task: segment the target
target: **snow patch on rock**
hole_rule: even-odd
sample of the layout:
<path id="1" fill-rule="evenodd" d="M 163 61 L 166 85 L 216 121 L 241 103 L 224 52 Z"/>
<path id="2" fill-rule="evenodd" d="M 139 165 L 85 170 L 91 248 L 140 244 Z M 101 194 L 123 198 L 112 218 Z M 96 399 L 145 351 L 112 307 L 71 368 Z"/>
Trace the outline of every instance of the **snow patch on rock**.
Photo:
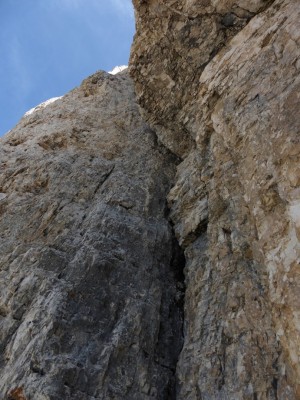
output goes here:
<path id="1" fill-rule="evenodd" d="M 112 69 L 114 70 L 107 72 L 110 74 L 115 75 L 119 73 L 128 68 L 128 66 L 127 65 L 123 65 L 121 66 L 117 66 Z"/>
<path id="2" fill-rule="evenodd" d="M 58 97 L 55 97 L 48 100 L 42 103 L 26 112 L 24 116 L 28 116 L 32 114 L 36 111 L 40 110 L 44 108 L 50 104 L 62 98 L 62 96 Z"/>

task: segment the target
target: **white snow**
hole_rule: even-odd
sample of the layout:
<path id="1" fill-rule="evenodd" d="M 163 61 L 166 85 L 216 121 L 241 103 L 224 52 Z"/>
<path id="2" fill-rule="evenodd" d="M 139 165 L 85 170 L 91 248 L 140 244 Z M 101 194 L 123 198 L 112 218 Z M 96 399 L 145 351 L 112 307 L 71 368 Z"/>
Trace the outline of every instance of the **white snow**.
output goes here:
<path id="1" fill-rule="evenodd" d="M 124 65 L 120 66 L 117 66 L 112 69 L 114 70 L 107 72 L 110 74 L 114 75 L 119 73 L 128 68 L 128 66 Z"/>
<path id="2" fill-rule="evenodd" d="M 25 117 L 30 115 L 34 113 L 36 111 L 42 109 L 46 107 L 50 104 L 62 98 L 64 96 L 59 96 L 61 97 L 55 97 L 48 100 L 31 109 L 24 114 Z M 115 75 L 119 73 L 128 68 L 128 66 L 126 65 L 120 65 L 122 66 L 118 66 L 114 67 L 112 71 L 109 71 L 109 74 Z"/>
<path id="3" fill-rule="evenodd" d="M 62 98 L 62 96 L 58 97 L 55 97 L 48 100 L 42 103 L 26 112 L 24 116 L 28 116 L 35 112 L 36 111 L 44 108 L 50 104 Z"/>

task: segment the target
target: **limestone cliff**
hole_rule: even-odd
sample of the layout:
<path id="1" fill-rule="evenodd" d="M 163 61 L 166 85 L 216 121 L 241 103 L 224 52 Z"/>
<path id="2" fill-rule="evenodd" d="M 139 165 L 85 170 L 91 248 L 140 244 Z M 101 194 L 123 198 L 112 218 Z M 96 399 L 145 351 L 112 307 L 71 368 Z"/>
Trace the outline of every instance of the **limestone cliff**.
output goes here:
<path id="1" fill-rule="evenodd" d="M 163 399 L 173 395 L 175 369 L 182 342 L 182 264 L 182 257 L 173 236 L 171 227 L 166 218 L 166 198 L 175 170 L 176 158 L 158 143 L 154 134 L 142 120 L 138 111 L 130 79 L 122 73 L 114 76 L 100 71 L 83 82 L 81 86 L 55 102 L 24 117 L 13 131 L 1 140 L 0 157 L 0 174 L 1 290 L 0 317 L 1 328 L 0 399 L 25 399 L 44 400 L 79 399 L 142 399 L 152 397 Z"/>
<path id="2" fill-rule="evenodd" d="M 188 1 L 136 1 L 137 31 L 131 57 L 131 72 L 143 114 L 165 145 L 183 159 L 177 170 L 176 183 L 168 195 L 169 204 L 177 238 L 185 251 L 187 263 L 185 270 L 186 284 L 184 345 L 177 368 L 179 386 L 178 399 L 300 399 L 300 342 L 299 307 L 300 281 L 299 266 L 300 202 L 299 137 L 300 31 L 299 27 L 300 5 L 298 1 L 216 1 L 212 0 Z"/>
<path id="3" fill-rule="evenodd" d="M 15 128 L 0 141 L 0 347 L 0 400 L 147 400 L 300 400 L 300 189 L 299 145 L 300 75 L 300 3 L 296 0 L 134 0 L 137 31 L 132 48 L 129 77 L 125 71 L 113 76 L 103 72 L 96 73 L 67 95 L 26 115 Z"/>

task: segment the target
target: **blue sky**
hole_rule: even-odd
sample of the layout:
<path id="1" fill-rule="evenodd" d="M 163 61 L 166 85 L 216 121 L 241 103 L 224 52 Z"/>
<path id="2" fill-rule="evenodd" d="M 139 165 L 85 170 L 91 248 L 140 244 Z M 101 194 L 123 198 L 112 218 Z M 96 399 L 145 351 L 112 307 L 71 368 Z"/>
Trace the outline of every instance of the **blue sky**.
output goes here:
<path id="1" fill-rule="evenodd" d="M 131 0 L 0 0 L 0 51 L 1 55 L 0 70 L 0 137 L 12 128 L 27 110 L 52 97 L 61 96 L 76 86 L 89 75 L 100 69 L 108 71 L 117 65 L 123 65 L 128 63 L 129 52 L 134 32 L 134 18 Z"/>

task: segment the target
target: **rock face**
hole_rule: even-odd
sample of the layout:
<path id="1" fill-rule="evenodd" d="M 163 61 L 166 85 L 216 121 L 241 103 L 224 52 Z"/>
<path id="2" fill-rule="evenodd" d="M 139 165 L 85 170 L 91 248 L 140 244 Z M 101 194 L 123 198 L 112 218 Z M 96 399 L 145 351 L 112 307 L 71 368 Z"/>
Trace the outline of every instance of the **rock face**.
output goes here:
<path id="1" fill-rule="evenodd" d="M 167 196 L 177 238 L 185 250 L 186 260 L 185 332 L 184 345 L 177 367 L 178 399 L 300 399 L 300 340 L 299 309 L 300 278 L 299 271 L 300 249 L 299 243 L 300 211 L 299 131 L 300 35 L 299 25 L 300 5 L 298 1 L 189 1 L 135 0 L 137 31 L 131 57 L 131 72 L 144 117 L 156 131 L 161 142 L 183 159 L 177 170 L 176 183 Z"/>
<path id="2" fill-rule="evenodd" d="M 196 115 L 197 105 L 191 113 L 199 88 L 199 78 L 204 68 L 235 34 L 241 30 L 256 13 L 266 8 L 273 1 L 263 0 L 166 0 L 133 0 L 136 10 L 136 24 L 137 32 L 131 55 L 131 73 L 134 78 L 139 102 L 143 109 L 143 114 L 156 129 L 160 139 L 167 147 L 180 156 L 186 156 L 194 145 L 194 140 L 198 131 L 198 122 Z"/>
<path id="3" fill-rule="evenodd" d="M 130 79 L 123 73 L 113 76 L 100 71 L 83 82 L 81 86 L 55 102 L 24 117 L 14 130 L 1 140 L 0 161 L 1 298 L 0 309 L 1 337 L 0 399 L 26 399 L 38 400 L 79 399 L 125 399 L 172 398 L 175 368 L 182 343 L 182 257 L 174 239 L 170 225 L 166 219 L 166 195 L 170 187 L 175 171 L 176 158 L 158 143 L 154 134 L 140 117 Z"/>
<path id="4" fill-rule="evenodd" d="M 131 52 L 130 79 L 125 71 L 115 76 L 100 72 L 85 80 L 80 87 L 52 103 L 39 107 L 22 119 L 15 129 L 0 141 L 0 325 L 0 398 L 7 400 L 96 400 L 300 400 L 300 169 L 299 165 L 300 97 L 300 4 L 298 0 L 134 0 L 137 31 Z"/>

